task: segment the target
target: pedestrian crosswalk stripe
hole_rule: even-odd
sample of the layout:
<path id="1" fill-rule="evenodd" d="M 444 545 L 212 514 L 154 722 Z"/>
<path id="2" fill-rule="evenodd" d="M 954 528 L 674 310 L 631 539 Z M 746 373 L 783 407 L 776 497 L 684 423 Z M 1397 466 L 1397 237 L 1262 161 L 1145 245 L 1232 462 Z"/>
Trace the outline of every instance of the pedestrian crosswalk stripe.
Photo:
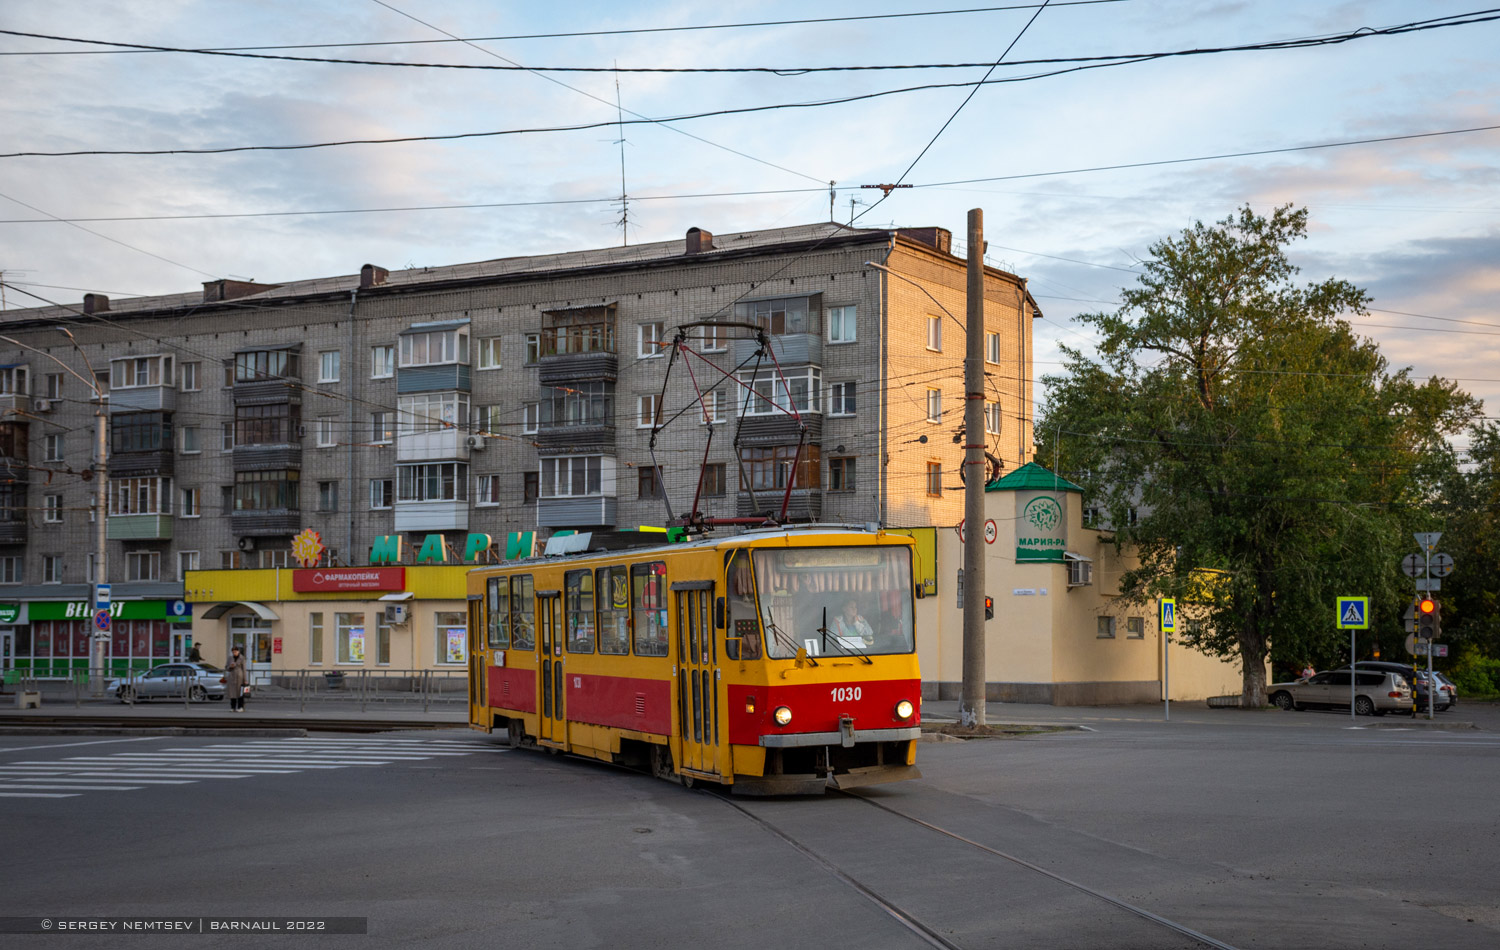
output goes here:
<path id="1" fill-rule="evenodd" d="M 79 797 L 79 793 L 53 793 L 31 792 L 12 792 L 4 791 L 0 793 L 0 798 L 36 798 L 59 799 L 64 798 Z"/>

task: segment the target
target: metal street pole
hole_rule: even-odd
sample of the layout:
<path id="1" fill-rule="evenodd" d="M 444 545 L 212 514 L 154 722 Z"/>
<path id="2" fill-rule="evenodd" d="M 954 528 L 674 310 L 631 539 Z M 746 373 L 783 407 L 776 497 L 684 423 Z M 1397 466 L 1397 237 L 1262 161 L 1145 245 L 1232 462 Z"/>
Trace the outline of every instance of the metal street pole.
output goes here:
<path id="1" fill-rule="evenodd" d="M 985 558 L 985 498 L 983 341 L 984 335 L 983 210 L 974 208 L 967 213 L 967 261 L 966 354 L 964 363 L 965 415 L 965 510 L 962 692 L 958 721 L 965 726 L 986 725 Z"/>

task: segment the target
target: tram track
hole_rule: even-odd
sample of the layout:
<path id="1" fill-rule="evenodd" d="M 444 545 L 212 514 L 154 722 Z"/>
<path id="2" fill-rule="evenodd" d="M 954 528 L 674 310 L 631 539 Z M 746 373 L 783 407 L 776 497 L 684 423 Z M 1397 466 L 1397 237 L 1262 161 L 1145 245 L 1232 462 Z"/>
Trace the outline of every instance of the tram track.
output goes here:
<path id="1" fill-rule="evenodd" d="M 1238 950 L 1230 944 L 1126 900 L 1075 880 L 1011 853 L 992 847 L 868 797 L 857 791 L 837 792 L 842 797 L 857 801 L 917 827 L 942 836 L 980 854 L 1003 861 L 1121 911 L 1152 927 L 1168 930 L 1193 945 L 1221 950 Z M 965 950 L 964 946 L 944 935 L 940 930 L 852 871 L 786 829 L 726 794 L 709 791 L 722 801 L 838 879 L 929 946 L 953 950 Z"/>

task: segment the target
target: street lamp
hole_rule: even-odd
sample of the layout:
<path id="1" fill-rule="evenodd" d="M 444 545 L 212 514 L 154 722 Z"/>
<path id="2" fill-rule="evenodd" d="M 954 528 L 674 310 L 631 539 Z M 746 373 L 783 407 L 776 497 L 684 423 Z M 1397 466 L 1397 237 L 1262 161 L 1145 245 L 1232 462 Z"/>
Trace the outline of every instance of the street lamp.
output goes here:
<path id="1" fill-rule="evenodd" d="M 66 335 L 82 359 L 91 377 L 85 377 L 52 354 L 7 336 L 0 336 L 0 340 L 45 357 L 82 382 L 93 394 L 96 410 L 96 449 L 93 473 L 96 483 L 96 518 L 95 565 L 92 606 L 96 606 L 103 602 L 101 588 L 107 588 L 107 455 L 108 451 L 105 397 L 91 363 L 71 332 L 66 327 L 58 326 L 58 330 Z M 107 631 L 95 628 L 90 639 L 90 691 L 96 695 L 102 694 L 106 661 L 105 650 L 109 635 Z"/>

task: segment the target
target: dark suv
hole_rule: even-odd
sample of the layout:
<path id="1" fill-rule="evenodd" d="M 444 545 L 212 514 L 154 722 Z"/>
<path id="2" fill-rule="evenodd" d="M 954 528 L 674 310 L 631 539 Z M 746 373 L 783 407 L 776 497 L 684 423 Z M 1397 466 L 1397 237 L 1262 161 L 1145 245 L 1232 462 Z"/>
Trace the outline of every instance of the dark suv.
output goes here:
<path id="1" fill-rule="evenodd" d="M 1416 711 L 1421 712 L 1428 708 L 1429 700 L 1430 682 L 1427 671 L 1405 664 L 1387 661 L 1360 661 L 1355 664 L 1358 669 L 1398 673 L 1404 676 L 1413 689 Z M 1451 701 L 1447 692 L 1440 692 L 1433 701 L 1433 708 L 1438 711 L 1448 710 Z M 1348 669 L 1347 665 L 1339 669 Z"/>

